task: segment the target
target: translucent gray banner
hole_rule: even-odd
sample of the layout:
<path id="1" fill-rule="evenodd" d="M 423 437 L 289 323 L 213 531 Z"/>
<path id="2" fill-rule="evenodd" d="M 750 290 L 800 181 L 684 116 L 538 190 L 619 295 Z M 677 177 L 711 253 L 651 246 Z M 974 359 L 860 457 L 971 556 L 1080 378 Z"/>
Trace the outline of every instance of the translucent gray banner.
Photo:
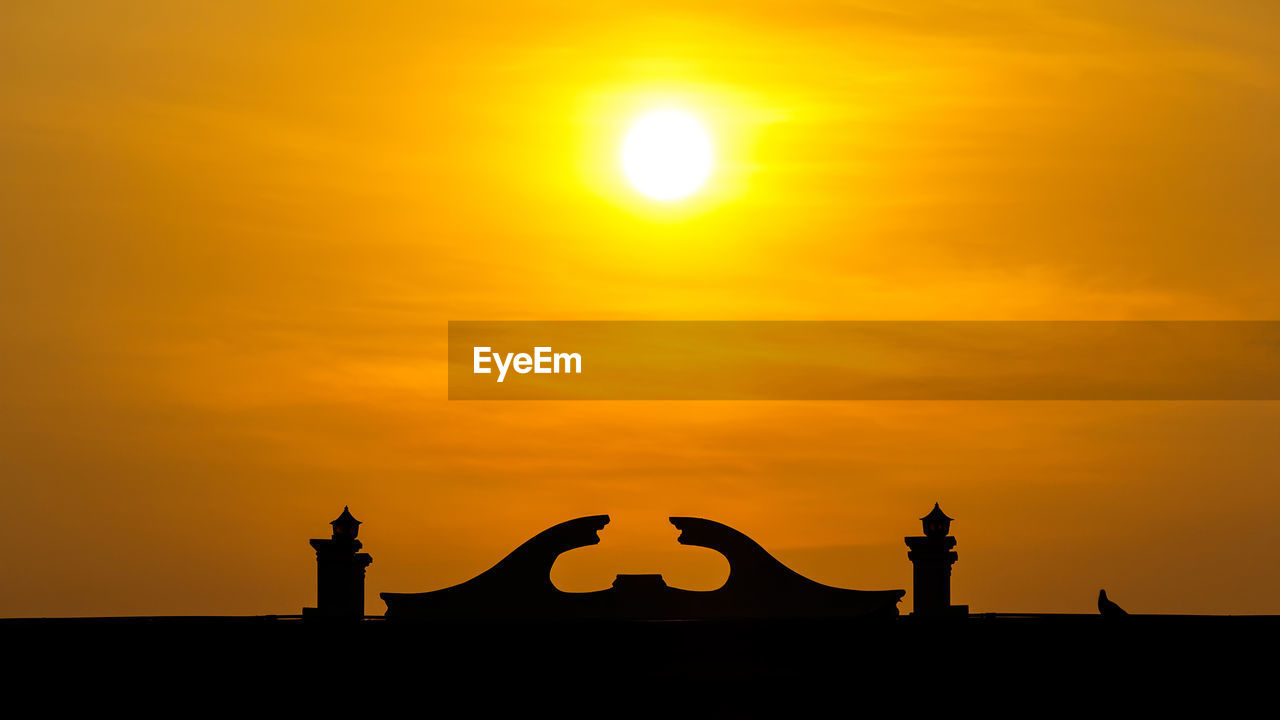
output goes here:
<path id="1" fill-rule="evenodd" d="M 1203 321 L 1003 322 L 963 321 L 878 322 L 598 321 L 455 321 L 449 323 L 448 397 L 458 400 L 1280 400 L 1280 321 L 1207 322 Z"/>

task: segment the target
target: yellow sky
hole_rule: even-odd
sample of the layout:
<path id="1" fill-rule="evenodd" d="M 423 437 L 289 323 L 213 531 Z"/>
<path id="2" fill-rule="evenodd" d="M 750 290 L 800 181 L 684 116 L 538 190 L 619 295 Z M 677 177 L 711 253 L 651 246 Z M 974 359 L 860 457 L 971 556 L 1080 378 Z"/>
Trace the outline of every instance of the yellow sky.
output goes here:
<path id="1" fill-rule="evenodd" d="M 959 539 L 954 598 L 982 610 L 1088 610 L 1100 585 L 1133 611 L 1280 612 L 1277 409 L 1274 403 L 455 403 L 445 401 L 445 322 L 477 319 L 1278 319 L 1277 182 L 1280 178 L 1280 6 L 1268 1 L 1035 3 L 465 3 L 5 2 L 0 17 L 0 466 L 6 504 L 0 615 L 290 612 L 315 599 L 310 547 L 346 503 L 365 524 L 370 592 L 427 590 L 471 577 L 535 531 L 575 515 L 613 514 L 602 545 L 565 556 L 554 575 L 565 589 L 603 588 L 617 572 L 664 572 L 672 585 L 712 588 L 726 569 L 713 553 L 676 546 L 666 515 L 702 515 L 738 527 L 815 580 L 867 589 L 910 587 L 902 536 L 940 499 Z M 715 136 L 720 163 L 705 192 L 678 206 L 655 207 L 624 187 L 616 152 L 628 119 L 658 104 L 697 112 Z"/>

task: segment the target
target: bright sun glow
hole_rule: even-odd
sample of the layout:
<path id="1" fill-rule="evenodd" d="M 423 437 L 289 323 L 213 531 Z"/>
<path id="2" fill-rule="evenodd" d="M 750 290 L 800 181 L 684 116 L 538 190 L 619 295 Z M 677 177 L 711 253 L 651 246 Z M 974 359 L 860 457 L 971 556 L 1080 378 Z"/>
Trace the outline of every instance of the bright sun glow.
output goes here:
<path id="1" fill-rule="evenodd" d="M 656 200 L 667 201 L 683 198 L 698 190 L 710 175 L 713 162 L 713 152 L 710 137 L 699 121 L 687 113 L 671 110 L 663 110 L 644 115 L 633 124 L 625 137 L 622 148 L 622 168 L 630 183 L 641 193 Z"/>

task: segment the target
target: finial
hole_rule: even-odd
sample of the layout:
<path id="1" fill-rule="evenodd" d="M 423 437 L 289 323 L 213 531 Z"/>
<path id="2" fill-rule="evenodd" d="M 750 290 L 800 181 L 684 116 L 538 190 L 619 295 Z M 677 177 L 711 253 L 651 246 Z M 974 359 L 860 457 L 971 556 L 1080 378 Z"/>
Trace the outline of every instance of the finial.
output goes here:
<path id="1" fill-rule="evenodd" d="M 929 537 L 944 537 L 948 535 L 950 523 L 954 519 L 947 516 L 941 509 L 939 503 L 935 503 L 934 508 L 925 516 L 921 518 L 925 535 Z"/>
<path id="2" fill-rule="evenodd" d="M 358 535 L 359 526 L 362 522 L 353 517 L 349 510 L 349 506 L 345 506 L 342 514 L 336 519 L 330 523 L 333 527 L 333 536 L 354 538 Z"/>

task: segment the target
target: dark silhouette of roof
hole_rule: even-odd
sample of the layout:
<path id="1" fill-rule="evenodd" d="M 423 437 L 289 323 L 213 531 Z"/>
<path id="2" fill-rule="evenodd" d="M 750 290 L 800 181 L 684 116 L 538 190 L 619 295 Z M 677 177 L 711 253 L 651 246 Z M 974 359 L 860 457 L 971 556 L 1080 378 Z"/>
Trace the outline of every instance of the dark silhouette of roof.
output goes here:
<path id="1" fill-rule="evenodd" d="M 948 516 L 940 509 L 940 505 L 936 502 L 934 507 L 927 515 L 920 518 L 922 521 L 937 520 L 942 520 L 948 522 L 952 521 L 955 519 Z"/>
<path id="2" fill-rule="evenodd" d="M 810 618 L 895 617 L 904 590 L 862 591 L 831 587 L 811 580 L 791 570 L 746 535 L 723 524 L 701 518 L 673 517 L 669 520 L 682 531 L 678 543 L 712 549 L 722 553 L 730 564 L 729 577 L 721 588 L 710 591 L 691 591 L 667 586 L 661 575 L 620 575 L 609 589 L 583 593 L 565 593 L 552 584 L 549 573 L 557 557 L 566 551 L 599 543 L 598 531 L 610 521 L 606 514 L 579 518 L 555 525 L 530 539 L 489 570 L 460 585 L 425 593 L 382 593 L 389 619 L 602 618 L 661 620 L 735 618 Z"/>

